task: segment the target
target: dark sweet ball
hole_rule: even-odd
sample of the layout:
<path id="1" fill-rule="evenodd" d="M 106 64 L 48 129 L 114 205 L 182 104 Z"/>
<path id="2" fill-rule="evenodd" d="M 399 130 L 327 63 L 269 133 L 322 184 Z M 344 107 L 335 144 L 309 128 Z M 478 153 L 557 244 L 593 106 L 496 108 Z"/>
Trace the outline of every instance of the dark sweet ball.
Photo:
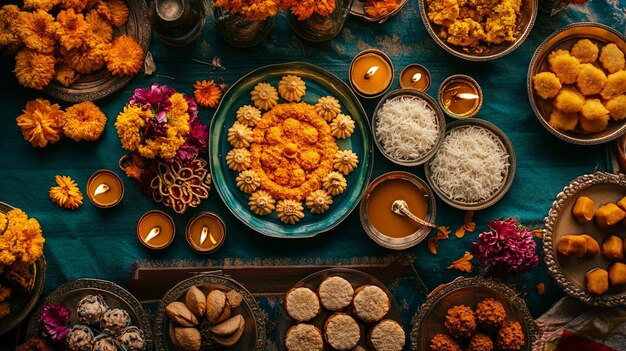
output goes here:
<path id="1" fill-rule="evenodd" d="M 450 335 L 457 339 L 466 339 L 476 332 L 476 321 L 472 309 L 464 305 L 457 305 L 449 309 L 445 318 L 445 325 Z"/>
<path id="2" fill-rule="evenodd" d="M 475 314 L 476 320 L 479 327 L 491 332 L 499 329 L 507 316 L 506 311 L 504 307 L 501 302 L 495 299 L 491 298 L 486 298 L 477 304 Z"/>

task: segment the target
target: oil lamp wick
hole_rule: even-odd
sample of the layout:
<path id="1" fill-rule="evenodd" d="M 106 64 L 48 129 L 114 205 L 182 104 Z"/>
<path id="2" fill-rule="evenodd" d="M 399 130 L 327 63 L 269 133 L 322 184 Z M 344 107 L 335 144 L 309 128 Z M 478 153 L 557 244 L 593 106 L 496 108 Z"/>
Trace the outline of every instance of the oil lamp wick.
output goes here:
<path id="1" fill-rule="evenodd" d="M 97 196 L 98 195 L 106 192 L 110 190 L 110 186 L 109 185 L 105 183 L 101 183 L 95 190 L 93 196 Z"/>
<path id="2" fill-rule="evenodd" d="M 379 66 L 372 66 L 367 72 L 364 76 L 365 81 L 366 80 L 369 80 L 377 71 L 379 68 Z"/>
<path id="3" fill-rule="evenodd" d="M 200 244 L 203 244 L 209 234 L 209 229 L 206 225 L 202 227 L 200 242 Z"/>
<path id="4" fill-rule="evenodd" d="M 154 238 L 159 235 L 161 231 L 161 227 L 160 226 L 156 226 L 152 228 L 146 237 L 145 242 L 147 243 Z"/>
<path id="5" fill-rule="evenodd" d="M 411 79 L 411 82 L 414 83 L 418 82 L 422 77 L 422 74 L 420 73 L 416 73 L 416 75 L 415 73 Z"/>
<path id="6" fill-rule="evenodd" d="M 470 100 L 474 99 L 478 99 L 479 97 L 478 95 L 470 93 L 456 93 L 458 94 L 454 94 L 454 98 L 457 99 Z"/>

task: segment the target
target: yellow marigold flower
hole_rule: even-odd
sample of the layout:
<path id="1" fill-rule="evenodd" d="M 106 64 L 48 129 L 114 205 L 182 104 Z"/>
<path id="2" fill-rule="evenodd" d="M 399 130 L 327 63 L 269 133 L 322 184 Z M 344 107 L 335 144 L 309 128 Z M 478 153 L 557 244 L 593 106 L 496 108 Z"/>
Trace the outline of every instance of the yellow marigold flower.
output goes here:
<path id="1" fill-rule="evenodd" d="M 136 165 L 132 164 L 124 168 L 124 171 L 125 173 L 129 178 L 139 180 L 140 177 L 142 172 L 140 168 Z"/>
<path id="2" fill-rule="evenodd" d="M 110 0 L 106 1 L 106 5 L 110 13 L 110 21 L 113 25 L 118 27 L 123 25 L 127 22 L 129 15 L 129 10 L 124 0 Z"/>
<path id="3" fill-rule="evenodd" d="M 121 113 L 117 117 L 115 125 L 123 148 L 130 151 L 136 151 L 141 142 L 140 129 L 145 125 L 146 113 L 139 107 L 132 107 L 127 105 Z"/>
<path id="4" fill-rule="evenodd" d="M 167 114 L 167 118 L 176 118 L 183 115 L 187 112 L 188 106 L 183 94 L 179 93 L 175 93 L 170 97 L 171 107 Z"/>
<path id="5" fill-rule="evenodd" d="M 55 6 L 59 4 L 61 0 L 24 0 L 23 3 L 23 8 L 30 9 L 35 9 L 42 10 L 48 12 Z"/>
<path id="6" fill-rule="evenodd" d="M 69 9 L 73 9 L 79 12 L 80 12 L 84 9 L 87 4 L 87 0 L 60 0 L 60 5 L 62 8 Z"/>
<path id="7" fill-rule="evenodd" d="M 209 81 L 204 80 L 202 81 L 198 81 L 193 85 L 195 89 L 194 92 L 194 96 L 197 103 L 202 106 L 205 107 L 215 108 L 218 104 L 221 98 L 222 94 L 221 90 L 218 87 L 213 80 Z"/>
<path id="8" fill-rule="evenodd" d="M 90 44 L 101 43 L 111 43 L 113 36 L 113 30 L 111 25 L 105 20 L 100 16 L 96 10 L 91 10 L 85 17 L 87 23 L 91 26 L 93 35 L 89 38 Z"/>
<path id="9" fill-rule="evenodd" d="M 63 129 L 65 135 L 70 138 L 78 142 L 82 140 L 97 141 L 105 128 L 107 119 L 104 113 L 90 100 L 68 107 L 62 117 Z"/>
<path id="10" fill-rule="evenodd" d="M 263 1 L 254 2 L 245 6 L 243 10 L 249 20 L 258 20 L 258 21 L 267 19 L 269 17 L 276 15 L 279 9 L 279 5 L 278 1 L 272 0 L 261 0 Z"/>
<path id="11" fill-rule="evenodd" d="M 76 182 L 70 177 L 57 175 L 55 178 L 57 185 L 50 188 L 49 192 L 49 196 L 53 202 L 57 204 L 57 206 L 73 210 L 81 206 L 83 202 L 83 196 Z"/>
<path id="12" fill-rule="evenodd" d="M 22 49 L 15 57 L 16 62 L 14 72 L 18 80 L 19 84 L 23 86 L 40 90 L 47 86 L 54 76 L 55 72 L 54 70 L 55 60 L 54 55 L 40 53 L 27 49 Z"/>
<path id="13" fill-rule="evenodd" d="M 88 74 L 100 69 L 105 66 L 105 56 L 107 48 L 107 44 L 96 44 L 85 51 L 79 50 L 75 50 L 69 51 L 61 50 L 64 57 L 64 63 L 70 68 L 81 74 Z"/>
<path id="14" fill-rule="evenodd" d="M 57 35 L 60 45 L 67 50 L 79 49 L 83 47 L 87 44 L 87 40 L 92 36 L 92 32 L 91 25 L 85 21 L 84 17 L 81 13 L 77 13 L 72 9 L 67 9 L 69 10 L 60 11 L 57 16 L 57 22 L 60 26 L 57 30 Z"/>
<path id="15" fill-rule="evenodd" d="M 74 70 L 70 68 L 65 65 L 61 65 L 56 68 L 54 79 L 60 84 L 65 87 L 69 87 L 80 78 L 80 75 Z"/>
<path id="16" fill-rule="evenodd" d="M 175 134 L 178 132 L 173 128 L 169 128 L 166 137 L 162 137 L 152 140 L 146 140 L 144 144 L 139 146 L 137 149 L 140 155 L 146 158 L 152 158 L 159 157 L 166 159 L 174 157 L 180 147 L 184 144 L 185 140 L 182 136 Z"/>
<path id="17" fill-rule="evenodd" d="M 16 118 L 17 124 L 21 129 L 24 139 L 29 142 L 35 147 L 44 147 L 49 143 L 54 143 L 59 140 L 62 131 L 61 122 L 61 118 L 63 114 L 58 104 L 51 105 L 48 100 L 41 99 L 37 99 L 32 101 L 28 101 L 22 115 Z"/>
<path id="18" fill-rule="evenodd" d="M 174 136 L 180 135 L 183 136 L 187 136 L 190 130 L 189 123 L 189 116 L 186 112 L 178 117 L 170 119 L 168 123 L 169 127 L 168 132 L 171 131 Z"/>
<path id="19" fill-rule="evenodd" d="M 139 72 L 142 66 L 144 57 L 144 52 L 140 45 L 131 37 L 126 35 L 123 35 L 115 39 L 115 40 L 105 55 L 105 59 L 108 69 L 113 75 L 124 76 L 132 76 Z"/>
<path id="20" fill-rule="evenodd" d="M 54 21 L 54 17 L 48 13 L 42 10 L 38 10 L 34 12 L 20 12 L 17 21 L 15 30 L 18 34 L 26 47 L 33 50 L 44 53 L 53 53 L 56 42 L 56 35 L 58 24 Z"/>
<path id="21" fill-rule="evenodd" d="M 0 7 L 0 47 L 16 47 L 21 45 L 21 40 L 16 30 L 17 25 L 17 21 L 20 12 L 19 8 L 15 5 L 7 5 Z"/>
<path id="22" fill-rule="evenodd" d="M 9 223 L 6 232 L 0 238 L 0 265 L 7 266 L 19 262 L 26 265 L 32 264 L 40 258 L 43 253 L 43 245 L 45 241 L 42 235 L 40 224 L 36 219 L 30 218 L 22 211 L 18 209 L 14 209 L 7 213 L 7 218 Z"/>

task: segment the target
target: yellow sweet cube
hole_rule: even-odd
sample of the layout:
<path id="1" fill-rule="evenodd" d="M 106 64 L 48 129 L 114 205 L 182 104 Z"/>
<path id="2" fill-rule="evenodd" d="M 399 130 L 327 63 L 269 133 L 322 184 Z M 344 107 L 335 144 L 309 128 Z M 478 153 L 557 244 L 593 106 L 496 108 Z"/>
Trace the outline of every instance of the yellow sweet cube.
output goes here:
<path id="1" fill-rule="evenodd" d="M 609 275 L 607 271 L 603 269 L 599 268 L 591 271 L 586 274 L 586 281 L 587 291 L 592 294 L 598 295 L 602 295 L 608 290 L 609 286 Z"/>
<path id="2" fill-rule="evenodd" d="M 595 212 L 594 207 L 594 201 L 588 197 L 582 196 L 578 197 L 572 210 L 572 213 L 576 220 L 581 224 L 586 223 L 592 220 L 594 216 Z"/>
<path id="3" fill-rule="evenodd" d="M 621 262 L 615 262 L 611 267 L 609 271 L 609 279 L 612 285 L 616 286 L 626 284 L 626 264 L 625 264 Z"/>
<path id="4" fill-rule="evenodd" d="M 615 204 L 613 203 L 609 203 L 598 208 L 595 213 L 596 224 L 601 228 L 606 228 L 615 224 L 616 224 L 626 217 L 626 213 Z"/>

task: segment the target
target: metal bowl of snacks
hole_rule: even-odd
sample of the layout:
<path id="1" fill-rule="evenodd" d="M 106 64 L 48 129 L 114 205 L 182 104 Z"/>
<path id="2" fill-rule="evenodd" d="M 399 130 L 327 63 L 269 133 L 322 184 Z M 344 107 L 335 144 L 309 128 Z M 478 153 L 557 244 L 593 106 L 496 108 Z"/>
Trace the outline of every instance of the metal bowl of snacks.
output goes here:
<path id="1" fill-rule="evenodd" d="M 436 101 L 426 93 L 413 89 L 398 89 L 389 93 L 382 98 L 375 109 L 372 119 L 372 131 L 376 145 L 382 154 L 391 161 L 402 166 L 415 166 L 423 164 L 433 156 L 441 144 L 445 130 L 445 116 Z"/>
<path id="2" fill-rule="evenodd" d="M 538 0 L 522 0 L 520 8 L 515 10 L 515 22 L 514 27 L 510 28 L 511 35 L 500 35 L 510 31 L 499 29 L 495 25 L 493 31 L 485 31 L 485 23 L 480 23 L 480 30 L 477 25 L 479 23 L 472 20 L 469 24 L 460 20 L 469 19 L 473 8 L 468 7 L 467 15 L 455 11 L 442 0 L 426 0 L 418 2 L 422 20 L 428 32 L 438 45 L 451 54 L 460 58 L 470 61 L 488 61 L 500 58 L 510 53 L 522 44 L 532 30 L 538 12 Z M 513 6 L 511 2 L 495 2 L 494 8 L 508 6 Z M 468 33 L 472 33 L 471 37 L 467 35 L 456 35 L 452 33 Z M 486 20 L 490 16 L 484 16 L 482 21 Z M 502 21 L 502 15 L 496 19 Z M 481 11 L 484 9 L 473 9 L 475 11 Z M 471 28 L 462 28 L 467 25 Z M 505 13 L 510 13 L 508 8 Z M 493 14 L 499 11 L 492 11 Z"/>

